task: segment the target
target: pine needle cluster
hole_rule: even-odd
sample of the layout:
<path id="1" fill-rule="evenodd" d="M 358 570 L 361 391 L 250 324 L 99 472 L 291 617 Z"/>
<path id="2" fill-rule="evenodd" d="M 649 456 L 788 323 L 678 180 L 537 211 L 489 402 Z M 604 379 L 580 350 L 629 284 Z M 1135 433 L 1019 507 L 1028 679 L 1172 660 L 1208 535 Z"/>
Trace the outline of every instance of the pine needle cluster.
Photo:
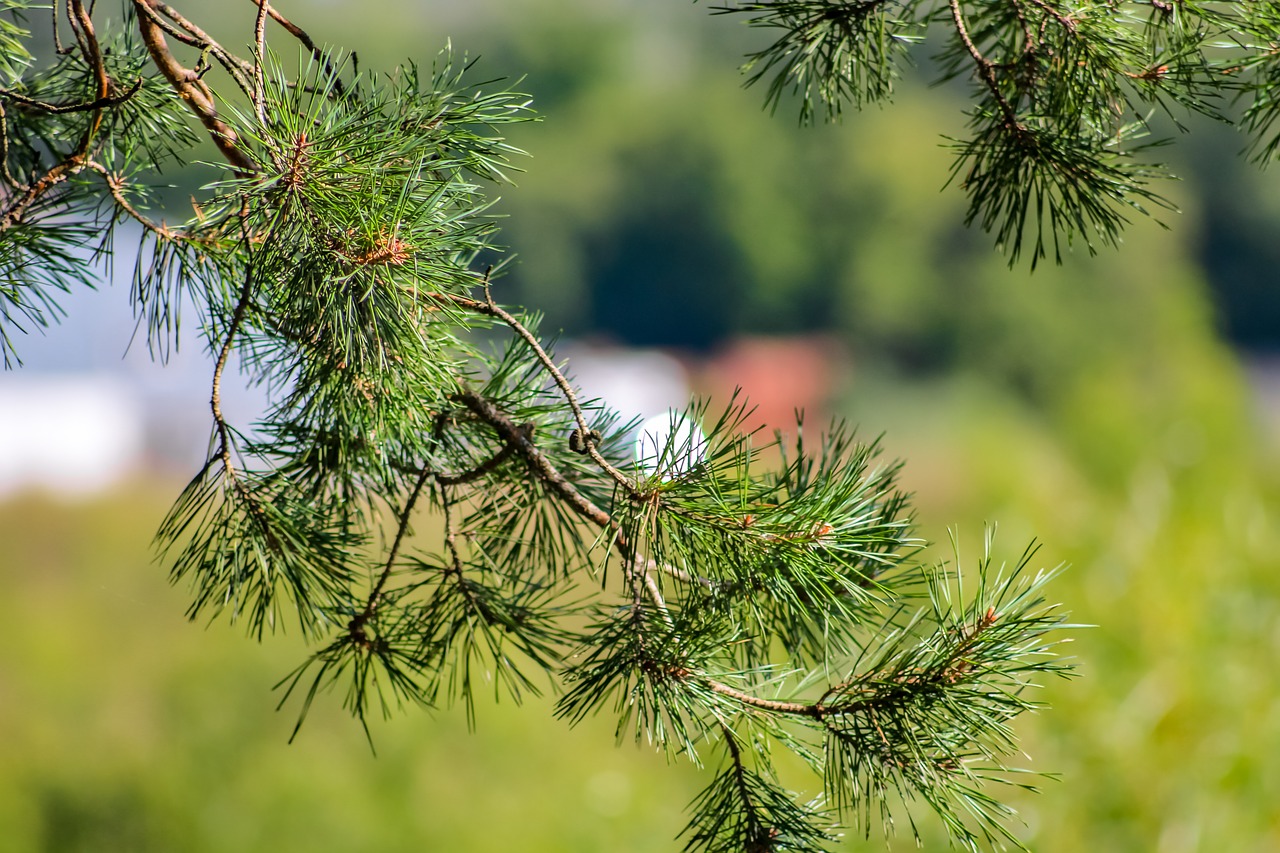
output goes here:
<path id="1" fill-rule="evenodd" d="M 716 13 L 742 15 L 751 26 L 777 32 L 774 41 L 747 59 L 748 83 L 765 82 L 768 103 L 775 108 L 787 94 L 798 98 L 801 121 L 841 115 L 843 106 L 887 101 L 904 65 L 923 49 L 938 83 L 961 78 L 969 83 L 968 136 L 947 142 L 955 155 L 952 178 L 969 196 L 968 221 L 993 234 L 1013 265 L 1026 252 L 1032 267 L 1050 254 L 1056 260 L 1077 243 L 1090 252 L 1117 244 L 1130 217 L 1175 209 L 1154 185 L 1174 175 L 1150 155 L 1168 139 L 1152 136 L 1165 118 L 1178 127 L 1194 113 L 1222 120 L 1243 113 L 1240 126 L 1253 137 L 1253 151 L 1262 162 L 1275 158 L 1280 141 L 1276 131 L 1280 8 L 1275 2 L 1196 2 L 1192 0 L 1089 0 L 769 0 L 716 6 Z"/>

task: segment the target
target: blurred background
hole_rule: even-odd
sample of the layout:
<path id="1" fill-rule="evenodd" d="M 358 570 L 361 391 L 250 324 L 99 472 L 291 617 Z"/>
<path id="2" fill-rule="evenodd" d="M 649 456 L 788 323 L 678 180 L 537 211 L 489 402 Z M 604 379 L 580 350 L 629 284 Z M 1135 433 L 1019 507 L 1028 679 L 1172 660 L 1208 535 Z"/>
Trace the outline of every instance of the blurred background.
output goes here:
<path id="1" fill-rule="evenodd" d="M 691 391 L 724 400 L 739 385 L 759 405 L 758 422 L 787 429 L 802 406 L 810 424 L 844 416 L 906 464 L 922 537 L 943 542 L 954 527 L 972 565 L 987 523 L 998 523 L 997 551 L 1012 560 L 1034 536 L 1044 565 L 1071 564 L 1052 591 L 1087 629 L 1071 645 L 1082 678 L 1045 686 L 1050 709 L 1018 723 L 1032 767 L 1062 774 L 1038 795 L 1016 796 L 1026 842 L 1037 851 L 1270 851 L 1280 849 L 1280 439 L 1280 173 L 1257 170 L 1238 155 L 1246 143 L 1229 128 L 1193 122 L 1192 133 L 1162 151 L 1184 180 L 1163 188 L 1182 208 L 1166 225 L 1135 221 L 1119 251 L 1074 251 L 1062 266 L 1010 270 L 984 234 L 963 228 L 964 197 L 945 185 L 951 163 L 941 136 L 963 133 L 963 87 L 927 87 L 927 70 L 904 79 L 897 101 L 827 126 L 797 128 L 792 111 L 768 116 L 759 91 L 742 91 L 736 66 L 762 35 L 691 4 L 648 0 L 281 1 L 280 7 L 321 41 L 358 50 L 362 68 L 388 68 L 408 57 L 427 67 L 446 39 L 480 61 L 472 78 L 519 77 L 546 120 L 520 129 L 513 141 L 533 154 L 501 202 L 503 241 L 519 256 L 496 296 L 545 311 L 582 383 L 631 416 L 682 404 Z M 306 655 L 294 637 L 248 642 L 237 629 L 185 622 L 186 592 L 169 587 L 149 541 L 169 503 L 199 463 L 208 437 L 208 363 L 192 338 L 166 368 L 151 364 L 133 332 L 124 280 L 69 297 L 63 325 L 16 342 L 27 366 L 0 377 L 0 851 L 671 850 L 704 774 L 630 745 L 616 746 L 607 719 L 572 730 L 550 716 L 550 700 L 480 708 L 477 733 L 469 735 L 461 708 L 408 712 L 373 728 L 377 757 L 331 696 L 289 746 L 293 718 L 270 688 Z M 248 41 L 254 8 L 202 22 L 227 46 Z M 249 423 L 263 401 L 246 389 L 231 399 L 232 418 Z M 201 176 L 176 174 L 174 198 L 187 198 Z M 882 849 L 853 830 L 846 850 Z M 277 30 L 276 50 L 294 50 Z"/>

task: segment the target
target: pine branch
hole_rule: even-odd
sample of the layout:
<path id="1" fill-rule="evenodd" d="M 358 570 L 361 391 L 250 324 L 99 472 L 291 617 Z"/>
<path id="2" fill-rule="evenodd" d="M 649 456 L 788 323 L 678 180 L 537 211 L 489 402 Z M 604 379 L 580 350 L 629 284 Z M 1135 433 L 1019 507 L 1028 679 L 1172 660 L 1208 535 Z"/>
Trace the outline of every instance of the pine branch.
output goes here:
<path id="1" fill-rule="evenodd" d="M 183 102 L 185 102 L 205 127 L 211 139 L 225 158 L 242 173 L 253 173 L 254 165 L 237 145 L 238 136 L 230 126 L 218 116 L 210 89 L 201 79 L 200 73 L 183 67 L 176 59 L 168 48 L 163 30 L 156 22 L 153 12 L 161 11 L 163 5 L 156 0 L 133 0 L 139 32 L 156 66 L 168 80 Z"/>
<path id="2" fill-rule="evenodd" d="M 1099 244 L 1116 245 L 1130 210 L 1147 215 L 1172 206 L 1148 186 L 1152 179 L 1170 177 L 1162 166 L 1140 162 L 1147 147 L 1130 143 L 1146 134 L 1154 107 L 1180 124 L 1188 112 L 1224 120 L 1223 99 L 1238 88 L 1258 92 L 1244 125 L 1264 136 L 1270 125 L 1269 95 L 1278 89 L 1276 77 L 1250 83 L 1244 72 L 1264 69 L 1275 29 L 1269 4 L 1176 3 L 1135 3 L 1067 4 L 1044 0 L 948 0 L 939 3 L 836 0 L 772 0 L 715 8 L 715 14 L 743 13 L 749 25 L 779 30 L 777 42 L 750 57 L 745 69 L 747 86 L 768 80 L 765 103 L 774 110 L 788 89 L 800 95 L 800 120 L 809 121 L 818 102 L 831 120 L 839 117 L 844 103 L 857 107 L 887 99 L 908 46 L 933 39 L 940 28 L 940 81 L 966 75 L 977 83 L 970 112 L 974 138 L 953 144 L 956 157 L 953 178 L 971 197 L 968 221 L 993 234 L 1013 265 L 1029 243 L 1032 268 L 1052 250 L 1057 262 L 1078 239 L 1091 254 Z M 1244 65 L 1223 57 L 1228 45 L 1246 43 L 1248 34 L 1258 36 Z M 1258 150 L 1263 159 L 1278 149 L 1264 142 Z"/>
<path id="3" fill-rule="evenodd" d="M 51 114 L 63 114 L 87 111 L 99 111 L 104 108 L 117 106 L 130 98 L 138 92 L 142 85 L 142 81 L 138 80 L 127 89 L 119 94 L 104 96 L 92 101 L 67 104 L 52 104 L 28 97 L 20 93 L 0 87 L 0 98 L 7 99 L 25 108 Z"/>
<path id="4" fill-rule="evenodd" d="M 308 33 L 287 18 L 266 0 L 251 0 L 273 20 L 287 31 L 309 51 L 313 59 L 323 65 L 326 75 L 334 80 L 334 92 L 339 97 L 346 97 L 347 91 L 338 74 L 336 67 L 332 64 L 329 54 L 318 46 Z M 256 35 L 255 43 L 259 44 L 259 54 L 264 35 Z M 254 31 L 260 34 L 260 28 L 256 26 Z"/>
<path id="5" fill-rule="evenodd" d="M 371 713 L 463 700 L 471 722 L 480 671 L 511 699 L 562 683 L 556 714 L 573 722 L 607 709 L 636 738 L 699 763 L 723 740 L 722 767 L 695 803 L 687 834 L 689 850 L 822 849 L 831 819 L 860 820 L 896 794 L 925 803 L 961 844 L 1010 839 L 1005 806 L 976 786 L 1010 779 L 1003 761 L 1017 750 L 1010 721 L 1038 705 L 1024 693 L 1040 677 L 1065 670 L 1048 635 L 1068 626 L 1040 594 L 1048 576 L 1020 579 L 1030 554 L 1008 575 L 981 563 L 977 592 L 966 596 L 945 573 L 917 565 L 909 502 L 876 449 L 837 423 L 816 443 L 799 423 L 795 443 L 743 433 L 748 406 L 733 400 L 717 417 L 702 403 L 675 417 L 652 457 L 632 458 L 629 426 L 602 403 L 583 398 L 532 315 L 497 303 L 478 259 L 494 251 L 487 184 L 505 180 L 516 152 L 501 135 L 504 124 L 528 119 L 528 98 L 495 85 L 473 86 L 447 50 L 424 79 L 411 68 L 386 78 L 356 76 L 265 0 L 257 0 L 248 60 L 234 55 L 161 0 L 131 0 L 138 40 L 105 49 L 86 5 L 72 0 L 53 19 L 57 67 L 0 89 L 5 199 L 0 272 L 43 265 L 0 295 L 0 313 L 42 322 L 57 309 L 45 293 L 89 272 L 72 254 L 91 229 L 68 225 L 68 214 L 105 212 L 106 227 L 134 219 L 154 251 L 135 270 L 134 298 L 152 339 L 172 334 L 183 297 L 195 301 L 211 359 L 211 452 L 157 533 L 172 578 L 192 585 L 191 615 L 244 620 L 253 636 L 297 623 L 316 650 L 278 686 L 301 705 L 295 736 L 317 696 L 333 690 L 368 733 Z M 1104 99 L 1172 86 L 1157 66 L 1133 64 L 1134 41 L 1100 39 L 1106 24 L 1046 0 L 994 4 L 950 2 L 952 64 L 977 75 L 976 134 L 960 154 L 977 217 L 1018 248 L 1030 199 L 1062 212 L 1070 232 L 1116 233 L 1118 205 L 1145 198 L 1141 173 L 1099 139 L 1114 119 L 1055 56 L 1104 67 Z M 736 6 L 781 37 L 757 57 L 756 79 L 772 74 L 771 103 L 790 88 L 827 109 L 887 97 L 904 46 L 946 16 L 920 2 L 792 0 Z M 190 221 L 176 229 L 148 218 L 144 174 L 194 139 L 180 128 L 190 112 L 225 160 L 225 177 L 207 188 Z M 246 439 L 223 411 L 223 381 L 234 358 L 273 398 L 256 439 Z M 800 805 L 774 778 L 769 754 L 791 749 L 823 776 L 826 799 Z M 312 54 L 299 75 L 285 73 L 268 48 L 272 20 Z M 216 60 L 247 98 L 219 110 L 207 72 Z M 412 534 L 424 515 L 440 525 L 429 545 Z M 1185 55 L 1199 57 L 1200 33 L 1176 41 Z M 200 54 L 190 68 L 174 54 L 168 40 Z M 506 349 L 494 355 L 482 337 L 502 337 Z M 1075 114 L 1065 131 L 1052 113 Z"/>
<path id="6" fill-rule="evenodd" d="M 170 6 L 161 2 L 134 4 L 135 13 L 146 18 L 166 34 L 217 59 L 244 94 L 251 95 L 253 90 L 249 81 L 252 75 L 252 65 L 228 52 L 206 32 Z"/>
<path id="7" fill-rule="evenodd" d="M 973 61 L 979 77 L 987 88 L 992 98 L 998 106 L 1007 130 L 1022 130 L 1014 106 L 1006 99 L 997 81 L 994 64 L 984 56 L 975 44 L 970 35 L 959 0 L 948 0 L 948 5 L 958 38 Z"/>

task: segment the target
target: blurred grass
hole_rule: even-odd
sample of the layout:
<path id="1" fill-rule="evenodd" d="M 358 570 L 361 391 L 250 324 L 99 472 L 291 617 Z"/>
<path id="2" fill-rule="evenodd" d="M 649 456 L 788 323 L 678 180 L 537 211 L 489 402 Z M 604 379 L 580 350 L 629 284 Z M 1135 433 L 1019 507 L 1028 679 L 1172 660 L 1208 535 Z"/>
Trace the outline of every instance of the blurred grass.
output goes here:
<path id="1" fill-rule="evenodd" d="M 205 629 L 184 620 L 185 594 L 167 586 L 163 570 L 151 562 L 147 545 L 175 489 L 139 484 L 95 501 L 69 505 L 32 495 L 0 505 L 0 778 L 0 851 L 128 851 L 667 850 L 684 821 L 682 810 L 699 785 L 697 774 L 631 747 L 616 749 L 608 721 L 594 720 L 574 731 L 552 718 L 547 700 L 479 708 L 478 733 L 468 733 L 462 709 L 404 714 L 389 725 L 373 725 L 378 755 L 372 755 L 359 726 L 337 709 L 337 700 L 319 701 L 296 743 L 286 743 L 294 721 L 289 709 L 276 714 L 271 686 L 303 658 L 301 645 L 277 636 L 258 646 L 222 624 Z"/>
<path id="2" fill-rule="evenodd" d="M 551 718 L 547 700 L 479 707 L 479 732 L 469 735 L 461 709 L 407 713 L 375 728 L 376 758 L 333 697 L 321 702 L 292 746 L 290 709 L 276 714 L 271 687 L 304 653 L 294 639 L 276 637 L 259 646 L 222 624 L 204 628 L 184 621 L 185 593 L 169 587 L 147 551 L 150 537 L 175 489 L 167 485 L 139 484 L 100 499 L 71 505 L 32 495 L 0 505 L 0 738 L 0 849 L 16 851 L 284 850 L 670 850 L 703 775 L 643 750 L 616 747 L 607 719 L 572 730 Z M 1052 590 L 1079 621 L 1098 624 L 1069 645 L 1083 677 L 1044 689 L 1051 708 L 1019 724 L 1034 768 L 1063 774 L 1038 796 L 1015 797 L 1034 850 L 1266 851 L 1280 849 L 1280 707 L 1273 670 L 1280 647 L 1280 606 L 1274 468 L 1246 451 L 1253 443 L 1242 386 L 1222 385 L 1205 420 L 1192 407 L 1178 420 L 1149 425 L 1146 449 L 1110 469 L 1061 435 L 1061 423 L 972 376 L 908 385 L 864 375 L 844 401 L 867 436 L 884 429 L 887 453 L 907 458 L 906 485 L 917 493 L 923 535 L 943 543 L 955 523 L 968 566 L 978 557 L 984 522 L 999 521 L 998 551 L 1012 560 L 1033 535 L 1043 541 L 1042 564 L 1073 564 Z M 1091 378 L 1103 398 L 1112 379 L 1103 374 Z M 913 849 L 902 837 L 892 849 Z"/>

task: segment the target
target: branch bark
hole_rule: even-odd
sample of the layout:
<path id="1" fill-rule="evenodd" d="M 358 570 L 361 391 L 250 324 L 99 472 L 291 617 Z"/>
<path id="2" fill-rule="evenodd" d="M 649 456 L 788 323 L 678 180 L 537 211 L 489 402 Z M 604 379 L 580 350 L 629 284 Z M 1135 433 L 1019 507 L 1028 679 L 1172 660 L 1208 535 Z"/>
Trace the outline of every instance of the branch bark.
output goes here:
<path id="1" fill-rule="evenodd" d="M 257 171 L 255 164 L 239 146 L 237 133 L 219 117 L 211 90 L 200 78 L 200 74 L 180 64 L 169 49 L 164 32 L 150 13 L 157 12 L 162 4 L 155 0 L 132 0 L 138 12 L 138 28 L 143 41 L 154 62 L 177 93 L 202 123 L 223 157 L 243 175 L 250 175 Z"/>

